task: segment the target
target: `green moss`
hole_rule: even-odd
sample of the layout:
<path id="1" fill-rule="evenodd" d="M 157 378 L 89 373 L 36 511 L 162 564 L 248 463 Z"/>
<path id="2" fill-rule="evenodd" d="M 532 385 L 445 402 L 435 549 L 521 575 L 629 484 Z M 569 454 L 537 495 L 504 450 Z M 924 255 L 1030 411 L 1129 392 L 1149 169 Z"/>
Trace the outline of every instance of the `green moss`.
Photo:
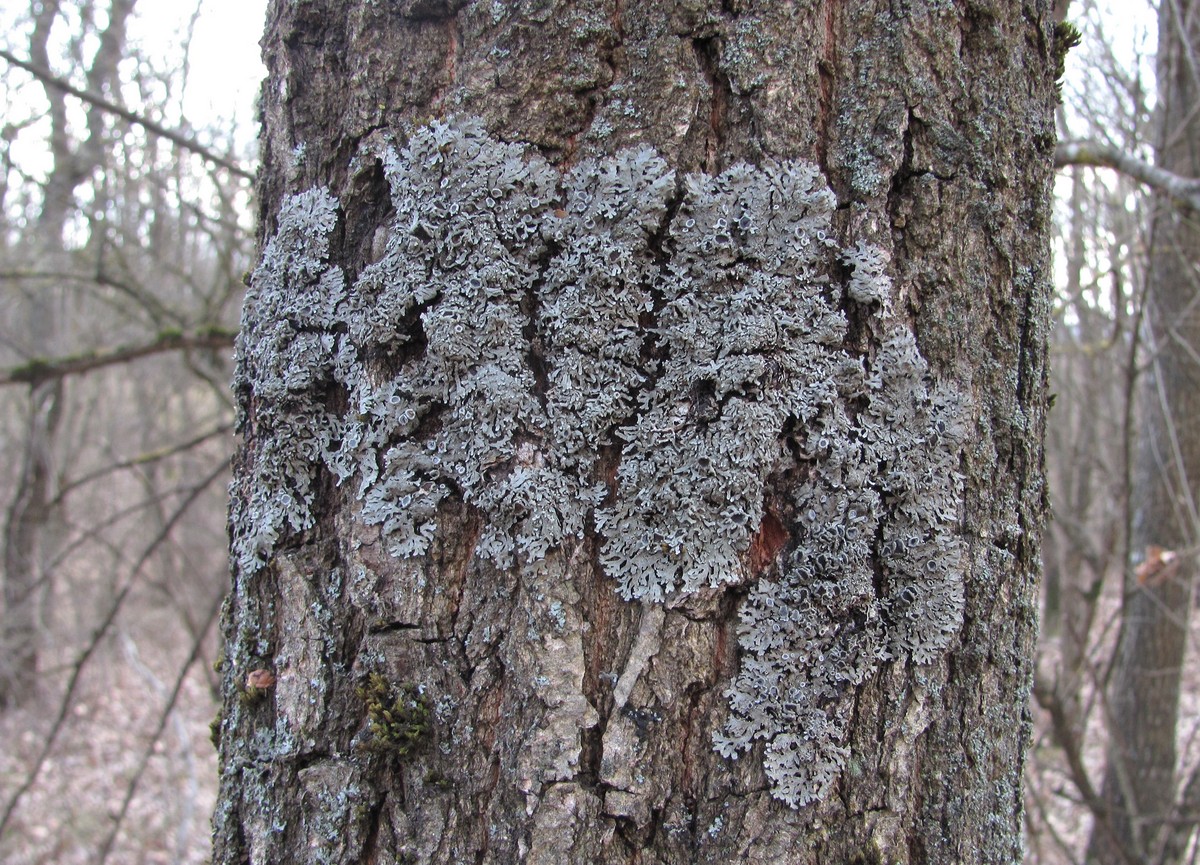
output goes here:
<path id="1" fill-rule="evenodd" d="M 365 684 L 358 687 L 357 694 L 366 704 L 369 728 L 375 748 L 404 757 L 412 752 L 425 737 L 429 729 L 429 707 L 419 688 L 413 683 L 391 684 L 381 673 L 370 673 Z"/>
<path id="2" fill-rule="evenodd" d="M 33 382 L 38 381 L 46 377 L 54 367 L 53 362 L 42 358 L 32 358 L 23 363 L 12 368 L 9 372 L 9 378 L 16 382 Z"/>
<path id="3" fill-rule="evenodd" d="M 1053 31 L 1053 40 L 1051 48 L 1054 65 L 1054 77 L 1058 99 L 1061 103 L 1061 80 L 1065 73 L 1065 63 L 1068 52 L 1082 43 L 1082 34 L 1074 24 L 1066 21 L 1061 21 L 1055 24 Z"/>
<path id="4" fill-rule="evenodd" d="M 209 724 L 210 740 L 214 748 L 219 750 L 220 742 L 221 730 L 223 719 L 223 710 L 219 708 L 217 714 Z"/>
<path id="5" fill-rule="evenodd" d="M 218 324 L 203 324 L 194 329 L 194 335 L 198 338 L 232 338 L 236 337 L 236 331 Z"/>
<path id="6" fill-rule="evenodd" d="M 260 661 L 254 665 L 254 669 L 247 675 L 244 681 L 238 684 L 238 698 L 241 705 L 248 707 L 256 704 L 263 700 L 268 692 L 275 684 L 275 677 L 265 662 Z"/>
<path id="7" fill-rule="evenodd" d="M 250 686 L 239 686 L 238 699 L 241 705 L 245 707 L 249 707 L 255 705 L 263 700 L 266 694 L 266 689 Z"/>
<path id="8" fill-rule="evenodd" d="M 446 776 L 439 771 L 430 769 L 424 776 L 424 782 L 428 785 L 443 790 L 447 790 L 452 788 L 453 782 Z"/>

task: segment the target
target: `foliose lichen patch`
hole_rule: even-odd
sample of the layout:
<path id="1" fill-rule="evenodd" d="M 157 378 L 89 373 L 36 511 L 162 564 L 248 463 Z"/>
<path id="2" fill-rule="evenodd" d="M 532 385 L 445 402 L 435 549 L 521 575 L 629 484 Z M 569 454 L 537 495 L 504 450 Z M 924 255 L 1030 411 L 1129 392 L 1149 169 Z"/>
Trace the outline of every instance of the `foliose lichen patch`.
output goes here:
<path id="1" fill-rule="evenodd" d="M 683 593 L 756 579 L 740 609 L 741 670 L 728 692 L 731 712 L 714 746 L 731 758 L 764 740 L 764 766 L 775 796 L 796 808 L 825 796 L 846 762 L 847 725 L 854 689 L 885 660 L 934 661 L 947 649 L 962 624 L 964 555 L 956 531 L 962 494 L 957 467 L 967 413 L 965 397 L 932 380 L 911 332 L 891 315 L 887 255 L 868 243 L 840 249 L 830 222 L 837 201 L 815 166 L 797 160 L 680 178 L 648 148 L 581 163 L 564 174 L 527 148 L 494 140 L 476 120 L 450 120 L 414 130 L 406 142 L 381 154 L 394 208 L 380 256 L 352 281 L 327 258 L 340 207 L 328 190 L 312 189 L 287 199 L 251 282 L 237 354 L 242 421 L 254 420 L 256 449 L 233 497 L 234 551 L 243 574 L 268 563 L 282 537 L 312 527 L 314 492 L 322 468 L 353 488 L 366 523 L 377 525 L 392 555 L 420 556 L 429 548 L 443 501 L 461 498 L 486 516 L 477 552 L 501 567 L 536 569 L 549 550 L 595 525 L 602 566 L 624 598 L 655 602 Z M 791 499 L 773 505 L 799 517 L 790 542 L 767 576 L 746 573 L 745 554 L 764 517 L 767 495 L 787 478 Z M 846 311 L 856 304 L 879 336 L 874 353 L 848 351 Z"/>

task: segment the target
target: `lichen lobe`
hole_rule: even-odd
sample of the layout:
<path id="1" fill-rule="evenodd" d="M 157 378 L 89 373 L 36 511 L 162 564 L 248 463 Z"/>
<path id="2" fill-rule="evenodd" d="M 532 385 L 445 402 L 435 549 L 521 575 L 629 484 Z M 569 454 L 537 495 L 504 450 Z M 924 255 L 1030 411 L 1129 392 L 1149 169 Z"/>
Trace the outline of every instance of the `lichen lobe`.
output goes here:
<path id="1" fill-rule="evenodd" d="M 653 603 L 708 587 L 754 581 L 740 610 L 741 669 L 728 690 L 729 714 L 714 746 L 731 758 L 764 741 L 764 766 L 775 796 L 796 808 L 825 796 L 846 763 L 847 724 L 855 687 L 887 660 L 932 663 L 949 647 L 962 623 L 964 564 L 957 529 L 963 488 L 956 468 L 969 408 L 967 398 L 932 379 L 910 330 L 892 315 L 886 252 L 863 242 L 842 249 L 830 224 L 837 201 L 814 165 L 795 161 L 679 178 L 658 155 L 645 148 L 579 164 L 565 175 L 528 149 L 492 139 L 478 121 L 454 120 L 420 128 L 382 157 L 395 213 L 378 245 L 382 253 L 351 284 L 328 256 L 340 204 L 327 190 L 313 189 L 288 198 L 251 281 L 237 350 L 243 427 L 253 424 L 248 467 L 233 495 L 234 553 L 245 575 L 264 567 L 284 540 L 312 527 L 318 470 L 352 486 L 362 522 L 376 526 L 393 556 L 421 556 L 430 547 L 442 503 L 460 498 L 485 516 L 476 555 L 535 573 L 548 552 L 596 527 L 602 567 L 624 597 Z M 786 508 L 799 516 L 790 541 L 766 575 L 748 572 L 746 552 L 765 517 L 767 491 L 795 476 Z M 869 318 L 877 348 L 865 356 L 846 349 L 846 310 L 854 304 Z"/>

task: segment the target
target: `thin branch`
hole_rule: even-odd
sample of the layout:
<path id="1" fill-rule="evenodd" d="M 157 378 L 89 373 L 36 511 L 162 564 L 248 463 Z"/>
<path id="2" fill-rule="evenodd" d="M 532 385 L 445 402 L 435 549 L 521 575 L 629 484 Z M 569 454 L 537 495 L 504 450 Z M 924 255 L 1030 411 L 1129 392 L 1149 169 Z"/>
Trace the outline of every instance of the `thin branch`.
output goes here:
<path id="1" fill-rule="evenodd" d="M 161 712 L 155 729 L 128 784 L 118 813 L 112 818 L 110 829 L 101 846 L 95 861 L 100 865 L 107 863 L 137 790 L 169 720 L 177 705 L 189 672 L 199 657 L 206 637 L 218 618 L 224 593 L 218 593 L 210 607 L 205 623 L 193 642 L 190 653 L 178 673 L 172 690 Z"/>
<path id="2" fill-rule="evenodd" d="M 1097 817 L 1107 812 L 1107 807 L 1091 781 L 1082 756 L 1082 750 L 1076 736 L 1072 721 L 1063 702 L 1047 682 L 1035 678 L 1034 697 L 1039 706 L 1049 714 L 1053 739 L 1062 750 L 1069 770 L 1071 779 L 1084 801 Z"/>
<path id="3" fill-rule="evenodd" d="M 1179 203 L 1200 212 L 1200 180 L 1184 177 L 1146 162 L 1117 147 L 1096 142 L 1085 141 L 1059 142 L 1055 154 L 1055 167 L 1060 168 L 1078 165 L 1113 169 L 1167 195 Z"/>
<path id="4" fill-rule="evenodd" d="M 186 441 L 151 451 L 95 469 L 69 481 L 64 482 L 52 500 L 52 504 L 60 504 L 71 491 L 113 473 L 154 463 L 177 455 L 231 432 L 233 428 L 232 423 L 224 423 Z"/>
<path id="5" fill-rule="evenodd" d="M 193 334 L 170 332 L 162 334 L 151 342 L 53 359 L 34 359 L 15 367 L 0 371 L 0 386 L 19 384 L 36 385 L 43 382 L 89 372 L 104 367 L 124 363 L 163 352 L 229 348 L 233 346 L 236 332 L 219 328 L 210 328 Z"/>
<path id="6" fill-rule="evenodd" d="M 109 550 L 118 561 L 123 562 L 129 561 L 125 551 L 119 543 L 109 541 L 104 538 L 103 532 L 136 514 L 182 493 L 191 493 L 191 485 L 180 485 L 167 490 L 157 492 L 108 514 L 100 521 L 92 524 L 55 553 L 47 562 L 46 573 L 41 576 L 36 585 L 41 586 L 53 576 L 53 572 L 88 542 L 93 542 Z M 75 523 L 66 520 L 64 528 L 71 530 L 77 528 Z M 229 461 L 225 458 L 220 461 L 220 466 L 227 469 Z"/>
<path id="7" fill-rule="evenodd" d="M 1062 751 L 1067 763 L 1070 777 L 1084 804 L 1094 817 L 1097 826 L 1108 838 L 1123 863 L 1133 865 L 1133 860 L 1118 838 L 1110 821 L 1110 808 L 1090 780 L 1083 758 L 1081 745 L 1074 731 L 1074 726 L 1063 703 L 1048 684 L 1034 679 L 1034 697 L 1039 706 L 1050 715 L 1053 739 Z"/>
<path id="8" fill-rule="evenodd" d="M 1192 770 L 1175 807 L 1174 817 L 1163 839 L 1163 851 L 1159 861 L 1166 863 L 1181 862 L 1191 840 L 1192 835 L 1200 822 L 1200 765 Z"/>
<path id="9" fill-rule="evenodd" d="M 1079 865 L 1070 845 L 1057 829 L 1050 815 L 1044 798 L 1031 784 L 1027 784 L 1027 790 L 1038 812 L 1038 816 L 1059 853 L 1070 865 Z M 1032 835 L 1034 827 L 1032 817 L 1027 813 L 1026 821 L 1028 830 Z"/>
<path id="10" fill-rule="evenodd" d="M 75 87 L 41 66 L 20 59 L 6 50 L 0 49 L 0 58 L 30 73 L 47 85 L 121 118 L 198 155 L 210 162 L 226 169 L 237 176 L 250 180 L 254 180 L 254 174 L 182 133 L 167 128 L 89 91 Z"/>
<path id="11" fill-rule="evenodd" d="M 67 721 L 85 667 L 98 649 L 136 584 L 143 568 L 158 549 L 170 536 L 174 528 L 206 489 L 217 479 L 227 467 L 222 463 L 217 469 L 197 484 L 138 558 L 124 586 L 118 591 L 108 609 L 94 630 L 86 647 L 77 656 L 56 716 L 27 775 L 11 795 L 0 814 L 0 838 L 8 827 L 20 802 L 37 781 L 55 744 Z"/>

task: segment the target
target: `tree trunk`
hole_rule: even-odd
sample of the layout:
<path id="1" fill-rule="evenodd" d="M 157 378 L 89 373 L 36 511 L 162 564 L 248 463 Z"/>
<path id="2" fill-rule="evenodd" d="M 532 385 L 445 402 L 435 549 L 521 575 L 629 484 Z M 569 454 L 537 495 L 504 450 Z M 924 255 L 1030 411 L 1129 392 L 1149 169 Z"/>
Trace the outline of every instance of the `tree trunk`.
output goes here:
<path id="1" fill-rule="evenodd" d="M 1121 632 L 1108 690 L 1109 742 L 1104 785 L 1105 814 L 1098 815 L 1089 846 L 1089 861 L 1107 863 L 1180 862 L 1199 818 L 1194 781 L 1185 796 L 1178 788 L 1176 738 L 1181 679 L 1187 642 L 1200 518 L 1197 506 L 1200 472 L 1200 366 L 1195 357 L 1200 338 L 1196 269 L 1200 259 L 1200 234 L 1195 215 L 1159 195 L 1152 219 L 1145 322 L 1149 369 L 1140 384 L 1141 418 L 1133 496 L 1132 544 L 1138 567 L 1126 579 Z M 1200 44 L 1200 4 L 1184 0 L 1160 5 L 1158 71 L 1160 126 L 1155 165 L 1182 177 L 1200 177 L 1200 123 L 1195 110 L 1200 89 L 1194 55 Z"/>
<path id="2" fill-rule="evenodd" d="M 268 12 L 260 228 L 265 249 L 246 302 L 236 381 L 244 435 L 231 498 L 234 589 L 227 605 L 215 862 L 1017 862 L 1021 849 L 1021 776 L 1036 620 L 1043 467 L 1054 48 L 1049 3 L 889 3 L 351 2 L 274 2 Z"/>

